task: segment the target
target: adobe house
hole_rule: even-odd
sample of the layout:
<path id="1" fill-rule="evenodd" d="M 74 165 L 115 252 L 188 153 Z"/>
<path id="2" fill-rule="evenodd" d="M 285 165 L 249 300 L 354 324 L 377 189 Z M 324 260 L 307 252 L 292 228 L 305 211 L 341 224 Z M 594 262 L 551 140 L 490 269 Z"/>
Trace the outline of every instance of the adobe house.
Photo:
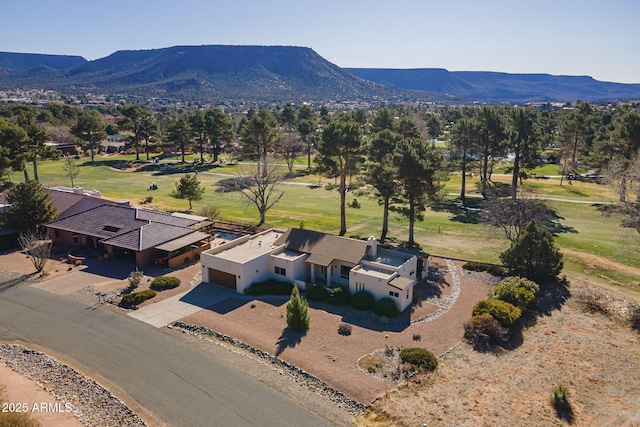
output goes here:
<path id="1" fill-rule="evenodd" d="M 395 300 L 400 312 L 410 306 L 413 298 L 413 288 L 421 276 L 419 265 L 426 271 L 426 256 L 419 259 L 418 255 L 397 250 L 378 247 L 376 239 L 371 237 L 366 241 L 331 235 L 310 230 L 292 229 L 285 231 L 270 229 L 255 235 L 245 236 L 201 253 L 202 281 L 218 284 L 242 292 L 253 283 L 266 280 L 270 278 L 293 283 L 304 290 L 307 283 L 323 284 L 327 287 L 347 286 L 352 293 L 363 290 L 371 292 L 377 299 L 389 297 Z"/>
<path id="2" fill-rule="evenodd" d="M 115 258 L 128 259 L 135 262 L 138 267 L 160 262 L 172 268 L 193 260 L 199 253 L 209 248 L 211 236 L 205 232 L 208 222 L 201 217 L 177 216 L 167 213 L 121 205 L 104 204 L 70 215 L 46 224 L 49 236 L 54 243 L 58 242 L 63 244 L 103 250 L 106 258 Z"/>

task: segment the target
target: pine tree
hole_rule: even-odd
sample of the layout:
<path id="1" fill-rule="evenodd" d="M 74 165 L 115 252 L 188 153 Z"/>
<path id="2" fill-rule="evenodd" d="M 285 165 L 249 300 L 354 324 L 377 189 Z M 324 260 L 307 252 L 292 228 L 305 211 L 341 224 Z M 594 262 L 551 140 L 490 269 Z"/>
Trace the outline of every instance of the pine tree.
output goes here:
<path id="1" fill-rule="evenodd" d="M 16 230 L 30 230 L 35 231 L 43 224 L 56 219 L 56 209 L 52 202 L 48 191 L 37 181 L 28 181 L 19 184 L 9 190 L 7 194 L 7 199 L 10 204 L 2 213 L 0 220 L 6 228 Z"/>
<path id="2" fill-rule="evenodd" d="M 300 293 L 296 285 L 292 290 L 291 297 L 286 307 L 287 313 L 287 323 L 288 327 L 297 332 L 304 332 L 309 329 L 310 321 L 308 310 L 308 303 L 305 299 L 300 297 Z"/>
<path id="3" fill-rule="evenodd" d="M 201 186 L 201 183 L 195 175 L 186 174 L 175 184 L 176 186 L 170 196 L 181 199 L 187 199 L 189 202 L 189 210 L 192 210 L 192 201 L 196 201 L 202 199 L 205 188 Z"/>
<path id="4" fill-rule="evenodd" d="M 500 256 L 502 262 L 514 271 L 516 275 L 523 276 L 533 281 L 540 282 L 551 280 L 557 276 L 561 271 L 563 267 L 562 255 L 553 242 L 553 236 L 548 231 L 541 228 L 540 229 L 532 219 L 527 226 L 523 234 L 513 242 L 510 248 L 503 252 Z"/>

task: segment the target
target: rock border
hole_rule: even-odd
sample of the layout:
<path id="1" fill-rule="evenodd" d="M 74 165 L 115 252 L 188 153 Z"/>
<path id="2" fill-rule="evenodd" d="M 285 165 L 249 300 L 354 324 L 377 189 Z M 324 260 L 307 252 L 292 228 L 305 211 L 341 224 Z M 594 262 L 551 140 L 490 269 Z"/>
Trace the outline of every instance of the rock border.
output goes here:
<path id="1" fill-rule="evenodd" d="M 215 331 L 205 327 L 177 321 L 167 326 L 199 338 L 207 340 L 214 339 L 244 350 L 268 362 L 277 369 L 285 372 L 290 378 L 338 406 L 345 409 L 348 413 L 354 416 L 360 416 L 369 406 L 352 399 L 348 397 L 343 393 L 327 384 L 317 377 L 279 358 L 232 337 Z"/>

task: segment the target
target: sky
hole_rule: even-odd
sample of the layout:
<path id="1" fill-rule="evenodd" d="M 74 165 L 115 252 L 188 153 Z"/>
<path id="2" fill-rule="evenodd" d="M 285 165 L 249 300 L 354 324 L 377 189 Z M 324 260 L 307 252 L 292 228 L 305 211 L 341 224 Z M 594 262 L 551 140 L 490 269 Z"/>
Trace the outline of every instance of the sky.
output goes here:
<path id="1" fill-rule="evenodd" d="M 602 81 L 640 84 L 640 0 L 423 0 L 181 0 L 177 1 L 161 0 L 0 0 L 0 51 L 10 52 L 78 55 L 90 60 L 104 57 L 119 50 L 151 49 L 181 45 L 276 45 L 309 47 L 326 59 L 341 67 L 374 68 L 443 68 L 453 71 L 493 71 L 513 73 L 544 73 L 558 75 L 588 75 Z"/>

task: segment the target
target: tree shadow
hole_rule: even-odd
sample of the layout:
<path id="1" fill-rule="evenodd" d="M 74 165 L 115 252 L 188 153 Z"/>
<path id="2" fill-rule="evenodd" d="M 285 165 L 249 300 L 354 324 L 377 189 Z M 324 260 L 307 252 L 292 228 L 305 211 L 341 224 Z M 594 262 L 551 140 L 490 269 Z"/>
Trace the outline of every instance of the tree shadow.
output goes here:
<path id="1" fill-rule="evenodd" d="M 8 290 L 14 287 L 23 283 L 31 277 L 33 276 L 31 275 L 21 275 L 16 277 L 15 277 L 7 279 L 7 280 L 0 283 L 0 293 L 3 293 Z"/>
<path id="2" fill-rule="evenodd" d="M 277 341 L 277 345 L 276 352 L 275 356 L 279 356 L 282 352 L 288 348 L 293 348 L 301 342 L 302 338 L 306 335 L 306 331 L 302 332 L 297 332 L 292 330 L 287 327 L 283 329 L 281 334 Z"/>
<path id="3" fill-rule="evenodd" d="M 431 206 L 431 209 L 436 212 L 448 212 L 453 216 L 449 219 L 452 221 L 468 224 L 477 224 L 481 222 L 481 216 L 484 200 L 477 198 L 465 199 L 464 203 L 458 198 L 440 202 Z"/>

